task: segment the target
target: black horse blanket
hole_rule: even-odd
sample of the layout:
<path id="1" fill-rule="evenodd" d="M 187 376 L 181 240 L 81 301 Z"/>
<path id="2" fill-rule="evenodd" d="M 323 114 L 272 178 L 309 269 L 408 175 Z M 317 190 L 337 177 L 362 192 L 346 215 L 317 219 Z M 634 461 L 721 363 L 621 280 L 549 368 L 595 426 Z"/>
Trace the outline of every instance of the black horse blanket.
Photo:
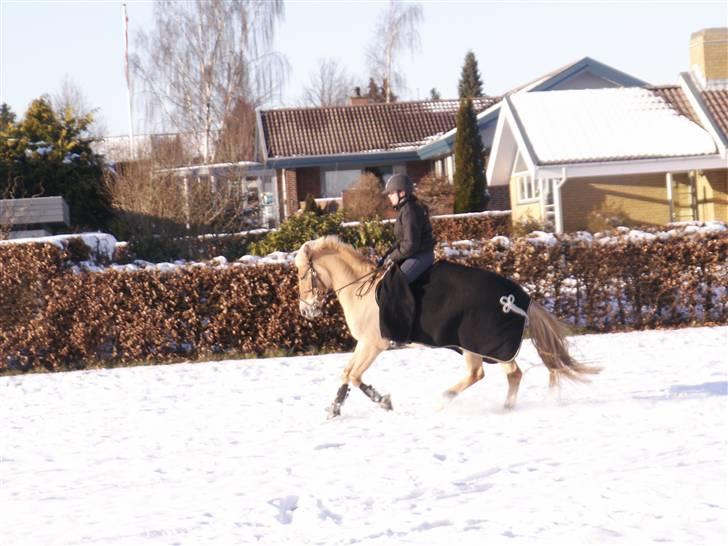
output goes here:
<path id="1" fill-rule="evenodd" d="M 440 260 L 409 286 L 397 265 L 392 266 L 377 286 L 376 296 L 380 311 L 380 329 L 383 337 L 400 342 L 413 342 L 436 347 L 461 348 L 480 355 L 491 361 L 509 361 L 515 358 L 521 345 L 526 319 L 507 303 L 509 301 L 523 311 L 527 312 L 531 299 L 519 285 L 495 273 Z"/>

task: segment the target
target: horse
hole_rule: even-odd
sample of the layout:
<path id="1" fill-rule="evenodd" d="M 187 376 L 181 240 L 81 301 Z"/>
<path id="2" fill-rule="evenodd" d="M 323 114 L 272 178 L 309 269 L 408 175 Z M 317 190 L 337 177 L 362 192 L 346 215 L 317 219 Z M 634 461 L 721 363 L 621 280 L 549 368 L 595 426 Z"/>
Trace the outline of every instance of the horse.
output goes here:
<path id="1" fill-rule="evenodd" d="M 342 382 L 328 411 L 330 417 L 338 417 L 352 387 L 357 387 L 373 402 L 386 410 L 392 410 L 391 395 L 381 395 L 374 387 L 363 382 L 363 375 L 379 354 L 390 347 L 390 341 L 381 333 L 379 308 L 373 287 L 382 274 L 375 265 L 353 248 L 335 236 L 326 236 L 303 244 L 295 256 L 295 265 L 298 273 L 299 311 L 305 318 L 312 320 L 321 315 L 326 298 L 332 291 L 336 295 L 343 310 L 346 323 L 356 343 L 355 349 L 342 374 Z M 565 326 L 542 306 L 531 300 L 515 283 L 493 273 L 488 273 L 501 279 L 522 292 L 528 302 L 526 310 L 516 307 L 513 295 L 501 299 L 503 318 L 514 306 L 523 316 L 522 325 L 528 329 L 537 352 L 549 371 L 549 390 L 557 389 L 561 377 L 576 381 L 586 382 L 588 375 L 598 373 L 601 369 L 580 364 L 569 354 Z M 483 361 L 491 363 L 499 362 L 507 376 L 508 388 L 504 409 L 515 409 L 520 382 L 523 374 L 515 359 L 524 333 L 523 328 L 519 332 L 515 353 L 501 362 L 486 354 L 480 354 L 460 345 L 454 348 L 464 356 L 467 372 L 465 377 L 444 392 L 445 399 L 451 399 L 484 378 Z M 463 323 L 454 325 L 461 331 L 480 332 L 479 323 L 473 323 L 472 313 L 464 312 L 457 319 Z M 428 310 L 434 316 L 427 317 L 430 323 L 438 324 L 438 311 L 431 306 Z M 462 286 L 463 291 L 477 292 L 483 286 Z"/>

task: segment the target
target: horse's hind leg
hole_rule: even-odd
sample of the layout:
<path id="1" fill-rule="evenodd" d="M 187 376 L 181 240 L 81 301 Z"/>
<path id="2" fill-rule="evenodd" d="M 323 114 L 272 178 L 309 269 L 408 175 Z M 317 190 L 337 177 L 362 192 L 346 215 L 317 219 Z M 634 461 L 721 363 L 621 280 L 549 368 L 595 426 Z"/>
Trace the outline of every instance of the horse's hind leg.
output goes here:
<path id="1" fill-rule="evenodd" d="M 522 376 L 523 375 L 515 360 L 503 364 L 503 371 L 507 374 L 508 386 L 508 394 L 504 406 L 505 409 L 513 409 L 515 406 L 518 392 Z"/>
<path id="2" fill-rule="evenodd" d="M 484 377 L 483 365 L 483 360 L 481 356 L 475 354 L 467 351 L 463 351 L 463 355 L 466 363 L 468 373 L 463 379 L 445 392 L 444 395 L 447 398 L 453 398 Z"/>

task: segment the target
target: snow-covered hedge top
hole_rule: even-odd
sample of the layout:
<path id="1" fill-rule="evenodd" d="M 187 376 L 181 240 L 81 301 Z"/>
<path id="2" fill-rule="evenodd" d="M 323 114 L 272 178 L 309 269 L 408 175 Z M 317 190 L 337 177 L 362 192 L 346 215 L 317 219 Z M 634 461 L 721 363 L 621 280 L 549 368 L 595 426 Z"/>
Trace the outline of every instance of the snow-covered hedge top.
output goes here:
<path id="1" fill-rule="evenodd" d="M 250 266 L 276 264 L 290 264 L 294 262 L 296 252 L 275 252 L 263 257 L 250 255 L 246 255 L 230 263 L 223 255 L 203 262 L 181 261 L 154 263 L 143 260 L 136 260 L 129 264 L 109 264 L 113 259 L 115 248 L 126 243 L 118 243 L 112 235 L 100 233 L 86 233 L 48 237 L 19 239 L 0 241 L 0 245 L 19 244 L 49 243 L 66 249 L 70 241 L 81 239 L 89 249 L 90 259 L 73 266 L 76 272 L 84 271 L 99 272 L 108 270 L 125 271 L 156 270 L 165 272 L 176 271 L 183 268 L 210 267 Z M 599 232 L 594 234 L 584 231 L 567 234 L 557 235 L 541 231 L 533 231 L 525 239 L 533 245 L 553 245 L 563 242 L 579 242 L 589 244 L 610 245 L 625 241 L 636 242 L 650 242 L 656 240 L 666 240 L 677 237 L 699 237 L 728 232 L 726 223 L 718 221 L 708 222 L 683 222 L 668 224 L 666 230 L 646 231 L 621 227 L 611 233 Z M 504 236 L 495 236 L 487 241 L 479 240 L 467 240 L 438 243 L 438 249 L 445 258 L 466 257 L 478 253 L 478 249 L 488 242 L 504 249 L 510 248 L 511 240 Z"/>

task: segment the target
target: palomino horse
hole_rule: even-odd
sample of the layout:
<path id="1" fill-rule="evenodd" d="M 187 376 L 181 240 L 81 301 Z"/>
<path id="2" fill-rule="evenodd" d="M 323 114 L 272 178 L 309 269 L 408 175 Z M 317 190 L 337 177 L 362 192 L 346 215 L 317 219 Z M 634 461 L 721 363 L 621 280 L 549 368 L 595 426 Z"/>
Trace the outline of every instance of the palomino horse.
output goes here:
<path id="1" fill-rule="evenodd" d="M 371 386 L 362 383 L 362 376 L 380 353 L 388 348 L 391 342 L 380 333 L 379 310 L 372 287 L 377 274 L 375 266 L 349 245 L 342 242 L 336 237 L 329 236 L 305 243 L 298 252 L 295 259 L 299 280 L 299 309 L 303 316 L 312 319 L 320 315 L 326 294 L 331 291 L 336 294 L 343 309 L 346 321 L 352 336 L 357 342 L 354 352 L 343 373 L 341 386 L 329 411 L 331 417 L 338 416 L 351 386 L 358 387 L 374 402 L 388 410 L 392 409 L 390 396 L 381 394 Z M 574 380 L 585 381 L 584 375 L 598 373 L 599 369 L 582 365 L 569 355 L 563 326 L 555 317 L 534 301 L 530 301 L 527 311 L 518 309 L 525 316 L 534 346 L 550 372 L 550 388 L 556 387 L 561 376 Z M 462 348 L 468 375 L 445 392 L 445 397 L 452 398 L 483 378 L 483 355 Z M 508 392 L 504 406 L 509 409 L 515 406 L 522 373 L 516 362 L 514 353 L 509 361 L 501 362 L 508 379 Z M 458 325 L 459 329 L 481 332 L 477 323 Z M 463 324 L 473 314 L 463 313 Z M 518 333 L 518 347 L 523 333 L 522 328 Z M 477 291 L 479 286 L 462 288 Z M 503 313 L 508 312 L 504 304 Z"/>

